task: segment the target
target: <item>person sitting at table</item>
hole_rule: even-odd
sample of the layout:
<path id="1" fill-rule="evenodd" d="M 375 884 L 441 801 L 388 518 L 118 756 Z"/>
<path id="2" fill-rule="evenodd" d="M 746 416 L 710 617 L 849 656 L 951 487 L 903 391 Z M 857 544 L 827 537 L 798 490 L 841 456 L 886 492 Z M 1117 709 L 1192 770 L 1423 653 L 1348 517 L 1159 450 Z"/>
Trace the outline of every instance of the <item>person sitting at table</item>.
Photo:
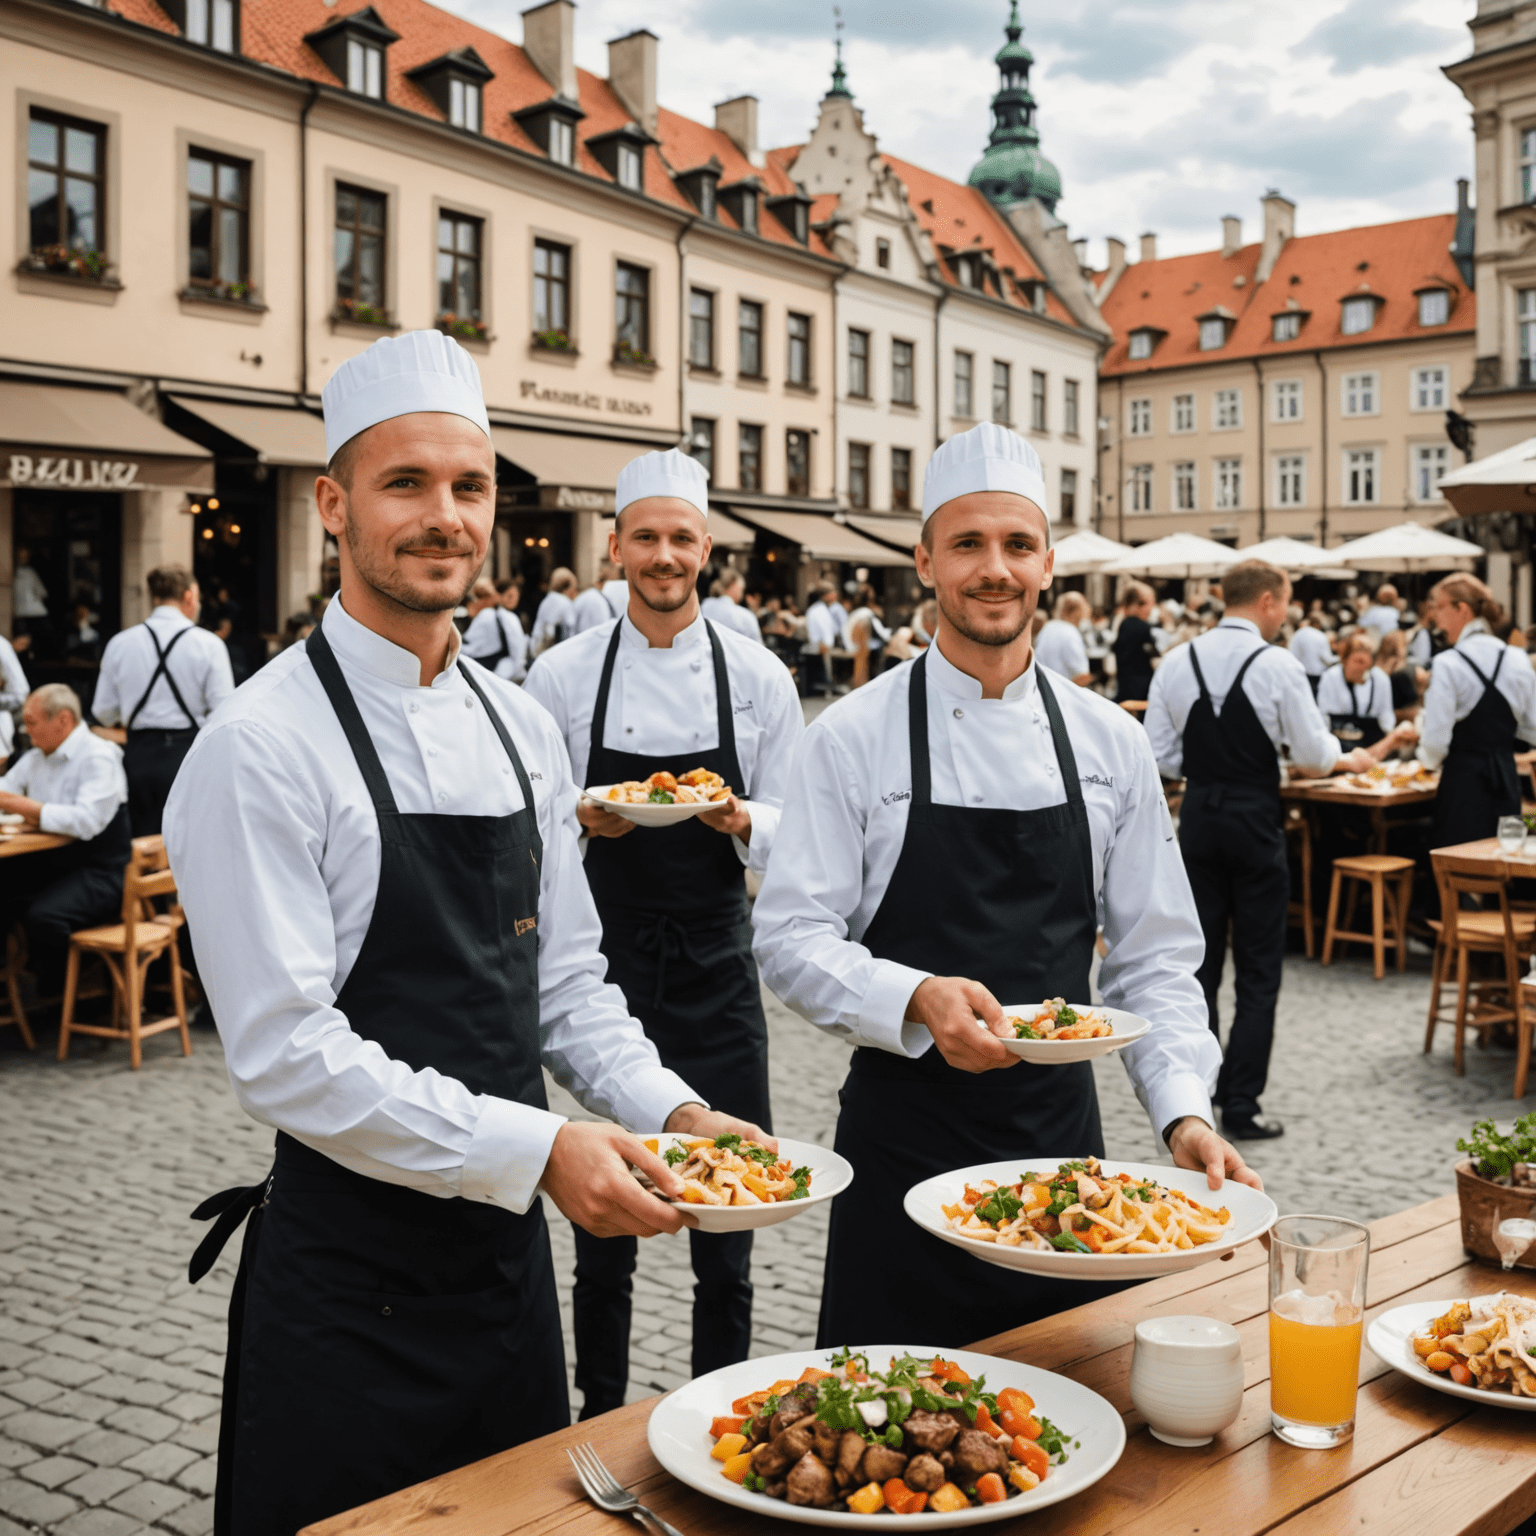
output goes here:
<path id="1" fill-rule="evenodd" d="M 1408 657 L 1408 635 L 1400 629 L 1385 635 L 1377 651 L 1376 662 L 1381 671 L 1387 675 L 1392 689 L 1392 701 L 1395 718 L 1400 722 L 1415 719 L 1422 708 L 1422 690 L 1428 676 Z"/>
<path id="2" fill-rule="evenodd" d="M 13 923 L 21 921 L 28 937 L 30 967 L 43 997 L 61 992 L 70 936 L 77 930 L 118 920 L 123 898 L 123 873 L 131 852 L 126 779 L 121 748 L 91 732 L 83 722 L 80 699 L 66 684 L 43 684 L 26 698 L 22 719 L 33 745 L 0 780 L 0 813 L 21 815 L 24 830 L 65 836 L 73 840 L 64 846 L 31 853 L 10 862 L 0 883 L 0 944 Z"/>
<path id="3" fill-rule="evenodd" d="M 1377 763 L 1416 733 L 1411 724 L 1399 725 L 1396 720 L 1390 680 L 1382 670 L 1374 665 L 1374 644 L 1368 631 L 1357 630 L 1343 645 L 1340 661 L 1323 673 L 1317 692 L 1317 703 L 1344 750 L 1363 748 Z"/>
<path id="4" fill-rule="evenodd" d="M 1525 653 L 1501 643 L 1491 632 L 1504 615 L 1484 582 L 1459 572 L 1441 580 L 1430 592 L 1428 617 L 1445 635 L 1451 647 L 1434 658 L 1422 719 L 1419 756 L 1428 767 L 1442 769 L 1434 807 L 1432 847 L 1442 848 L 1495 835 L 1499 818 L 1521 813 L 1521 787 L 1514 761 L 1518 737 L 1536 743 L 1536 678 Z"/>

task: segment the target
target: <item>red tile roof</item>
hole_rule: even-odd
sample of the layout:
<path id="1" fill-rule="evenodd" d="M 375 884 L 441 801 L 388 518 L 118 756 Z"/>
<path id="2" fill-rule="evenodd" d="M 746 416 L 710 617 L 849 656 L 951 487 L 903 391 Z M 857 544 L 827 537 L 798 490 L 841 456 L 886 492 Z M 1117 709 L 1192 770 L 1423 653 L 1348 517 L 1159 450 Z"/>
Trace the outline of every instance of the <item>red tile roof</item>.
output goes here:
<path id="1" fill-rule="evenodd" d="M 1265 282 L 1255 282 L 1262 246 L 1250 244 L 1225 257 L 1219 250 L 1128 265 L 1104 302 L 1102 313 L 1116 337 L 1100 369 L 1105 376 L 1135 374 L 1175 367 L 1469 331 L 1475 329 L 1475 301 L 1448 250 L 1455 233 L 1454 213 L 1290 239 Z M 1381 299 L 1373 329 L 1353 336 L 1342 334 L 1342 299 L 1367 292 Z M 1450 319 L 1442 326 L 1420 327 L 1416 289 L 1441 284 L 1450 292 Z M 1197 318 L 1221 306 L 1237 317 L 1222 349 L 1200 351 Z M 1129 334 L 1144 327 L 1165 332 L 1148 360 L 1128 358 Z M 1272 317 L 1291 308 L 1306 315 L 1294 341 L 1272 341 Z"/>

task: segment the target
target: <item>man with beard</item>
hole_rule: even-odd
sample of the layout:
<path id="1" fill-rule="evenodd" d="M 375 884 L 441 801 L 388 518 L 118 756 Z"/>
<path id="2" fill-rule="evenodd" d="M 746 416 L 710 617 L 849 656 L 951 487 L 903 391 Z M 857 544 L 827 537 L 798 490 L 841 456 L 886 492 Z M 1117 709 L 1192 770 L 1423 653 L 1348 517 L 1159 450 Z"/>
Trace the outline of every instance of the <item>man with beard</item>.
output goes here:
<path id="1" fill-rule="evenodd" d="M 718 808 L 665 828 L 643 828 L 589 801 L 576 812 L 588 838 L 585 866 L 603 928 L 602 946 L 614 980 L 667 1064 L 719 1109 L 766 1126 L 769 1116 L 765 1018 L 751 948 L 744 870 L 764 871 L 803 720 L 789 671 L 764 646 L 701 616 L 698 574 L 710 556 L 707 479 L 699 462 L 674 449 L 633 460 L 618 475 L 609 557 L 628 577 L 628 604 L 624 614 L 549 651 L 529 673 L 526 692 L 551 712 L 567 744 L 578 785 L 600 785 L 704 767 L 721 775 L 732 793 Z M 622 1405 L 627 1381 L 631 1281 L 637 1249 L 632 1238 L 597 1240 L 578 1227 L 574 1312 L 577 1387 L 584 1393 L 583 1419 Z M 695 1376 L 747 1358 L 751 1337 L 750 1233 L 694 1233 L 690 1238 L 695 1287 L 692 1368 Z"/>
<path id="2" fill-rule="evenodd" d="M 1030 622 L 1053 573 L 1044 481 L 1034 448 L 1005 428 L 987 422 L 940 446 L 927 467 L 918 575 L 937 595 L 937 635 L 927 652 L 832 706 L 809 727 L 794 767 L 774 856 L 754 911 L 755 951 L 769 987 L 807 1020 L 857 1046 L 841 1094 L 835 1148 L 855 1166 L 854 1185 L 833 1203 L 818 1338 L 821 1347 L 876 1337 L 955 1346 L 1093 1298 L 1103 1287 L 1031 1277 L 990 1265 L 914 1228 L 903 1214 L 903 1194 L 918 1181 L 967 1164 L 1105 1153 L 1091 1065 L 1034 1066 L 1007 1052 L 1005 1009 L 1057 997 L 1086 1005 L 1100 912 L 1107 951 L 1098 980 L 1106 1003 L 1151 1019 L 1151 1032 L 1121 1055 L 1156 1133 L 1181 1167 L 1204 1170 L 1213 1191 L 1228 1177 L 1259 1182 L 1215 1131 L 1209 1094 L 1219 1063 L 1196 977 L 1202 935 L 1145 732 L 1124 710 L 1034 664 Z M 899 1233 L 899 1284 L 875 1262 Z"/>
<path id="3" fill-rule="evenodd" d="M 452 616 L 484 561 L 495 510 L 495 464 L 476 365 L 455 342 L 431 330 L 380 341 L 336 370 L 323 393 L 329 465 L 315 484 L 319 518 L 339 545 L 340 591 L 305 644 L 288 649 L 216 711 L 189 753 L 166 808 L 165 834 L 236 1093 L 248 1113 L 278 1130 L 275 1168 L 257 1184 L 210 1199 L 193 1214 L 218 1220 L 191 1263 L 195 1282 L 250 1211 L 231 1307 L 214 1522 L 219 1536 L 278 1536 L 569 1423 L 558 1305 L 539 1192 L 595 1236 L 677 1231 L 682 1214 L 634 1180 L 636 1167 L 666 1196 L 682 1194 L 673 1170 L 618 1124 L 570 1124 L 547 1110 L 541 1066 L 597 1113 L 634 1131 L 763 1134 L 706 1107 L 658 1056 L 603 973 L 598 923 L 580 866 L 565 750 L 549 718 L 515 686 L 462 656 Z"/>

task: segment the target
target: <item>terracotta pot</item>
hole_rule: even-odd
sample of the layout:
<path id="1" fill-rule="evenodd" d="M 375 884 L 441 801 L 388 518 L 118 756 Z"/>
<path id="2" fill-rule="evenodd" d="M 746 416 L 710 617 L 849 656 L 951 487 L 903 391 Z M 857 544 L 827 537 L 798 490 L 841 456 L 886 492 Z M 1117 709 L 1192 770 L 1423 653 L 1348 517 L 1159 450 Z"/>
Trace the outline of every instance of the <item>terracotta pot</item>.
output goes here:
<path id="1" fill-rule="evenodd" d="M 1480 1177 L 1469 1160 L 1464 1160 L 1456 1165 L 1463 1245 L 1466 1251 L 1481 1260 L 1496 1265 L 1501 1263 L 1492 1235 L 1496 1220 L 1536 1216 L 1536 1190 L 1509 1188 Z M 1517 1268 L 1536 1269 L 1536 1244 L 1515 1263 Z"/>

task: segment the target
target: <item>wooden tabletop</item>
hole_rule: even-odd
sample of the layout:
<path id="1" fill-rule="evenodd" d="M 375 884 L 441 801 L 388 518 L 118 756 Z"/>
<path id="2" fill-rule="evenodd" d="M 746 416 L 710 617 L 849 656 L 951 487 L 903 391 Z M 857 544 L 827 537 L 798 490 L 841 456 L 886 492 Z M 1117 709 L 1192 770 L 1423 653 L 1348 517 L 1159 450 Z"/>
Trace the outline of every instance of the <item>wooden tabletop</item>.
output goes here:
<path id="1" fill-rule="evenodd" d="M 0 832 L 0 859 L 66 846 L 74 839 L 64 835 L 35 832 L 25 832 L 10 834 Z"/>
<path id="2" fill-rule="evenodd" d="M 1129 1438 L 1122 1460 L 1101 1482 L 1073 1500 L 987 1529 L 1030 1536 L 1259 1536 L 1336 1536 L 1342 1532 L 1389 1536 L 1503 1536 L 1536 1511 L 1536 1468 L 1531 1417 L 1439 1393 L 1386 1366 L 1363 1348 L 1355 1437 L 1341 1450 L 1308 1452 L 1286 1446 L 1270 1433 L 1267 1343 L 1267 1271 L 1264 1250 L 1254 1242 L 1230 1260 L 1154 1281 L 971 1347 L 1060 1372 L 1106 1396 L 1124 1416 Z M 585 1501 L 564 1451 L 590 1440 L 614 1476 L 687 1536 L 789 1536 L 797 1527 L 713 1501 L 670 1478 L 652 1457 L 645 1442 L 650 1398 L 309 1527 L 306 1536 L 454 1536 L 612 1536 L 620 1527 Z M 1154 1440 L 1130 1404 L 1128 1382 L 1134 1323 L 1145 1316 L 1192 1313 L 1219 1318 L 1237 1326 L 1243 1338 L 1247 1389 L 1240 1415 L 1210 1446 L 1181 1450 Z M 1536 1270 L 1502 1271 L 1471 1262 L 1461 1248 L 1457 1200 L 1449 1196 L 1373 1223 L 1367 1317 L 1409 1301 L 1459 1299 L 1505 1287 L 1536 1297 Z"/>
<path id="3" fill-rule="evenodd" d="M 1374 810 L 1383 810 L 1432 802 L 1437 794 L 1437 785 L 1413 787 L 1396 787 L 1386 790 L 1368 790 L 1351 786 L 1341 777 L 1292 781 L 1282 787 L 1282 798 L 1365 807 Z"/>
<path id="4" fill-rule="evenodd" d="M 1432 854 L 1445 868 L 1453 872 L 1505 879 L 1517 878 L 1536 879 L 1536 839 L 1528 838 L 1525 852 L 1517 855 L 1507 855 L 1501 849 L 1496 836 L 1462 844 L 1433 849 Z"/>

